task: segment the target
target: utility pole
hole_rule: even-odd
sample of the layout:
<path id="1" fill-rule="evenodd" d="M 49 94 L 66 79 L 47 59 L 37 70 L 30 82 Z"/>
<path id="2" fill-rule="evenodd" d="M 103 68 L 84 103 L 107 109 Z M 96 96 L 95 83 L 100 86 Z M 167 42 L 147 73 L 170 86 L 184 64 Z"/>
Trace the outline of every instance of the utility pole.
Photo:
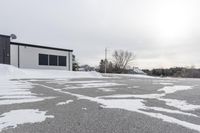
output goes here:
<path id="1" fill-rule="evenodd" d="M 107 48 L 105 48 L 105 74 L 107 70 Z"/>

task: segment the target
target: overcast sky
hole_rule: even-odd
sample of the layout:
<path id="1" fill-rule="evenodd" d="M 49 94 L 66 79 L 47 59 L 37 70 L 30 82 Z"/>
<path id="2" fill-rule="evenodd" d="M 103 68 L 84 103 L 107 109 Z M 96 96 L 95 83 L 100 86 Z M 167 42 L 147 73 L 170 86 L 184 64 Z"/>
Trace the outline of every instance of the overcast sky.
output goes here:
<path id="1" fill-rule="evenodd" d="M 178 66 L 193 66 L 200 67 L 200 0 L 0 0 L 0 34 L 9 34 L 13 33 L 17 35 L 18 39 L 14 41 L 20 42 L 37 44 L 63 48 L 73 49 L 77 59 L 82 64 L 88 64 L 96 66 L 99 64 L 100 59 L 104 58 L 104 50 L 107 46 L 109 58 L 111 57 L 113 50 L 118 49 L 128 50 L 135 53 L 136 57 L 133 65 L 143 68 L 150 68 Z"/>

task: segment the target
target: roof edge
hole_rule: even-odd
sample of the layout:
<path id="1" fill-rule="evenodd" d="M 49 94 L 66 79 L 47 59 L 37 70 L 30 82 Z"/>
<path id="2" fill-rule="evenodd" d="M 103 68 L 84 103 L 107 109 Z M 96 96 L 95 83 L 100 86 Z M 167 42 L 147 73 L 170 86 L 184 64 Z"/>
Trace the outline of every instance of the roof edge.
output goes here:
<path id="1" fill-rule="evenodd" d="M 10 42 L 11 45 L 17 45 L 30 47 L 41 48 L 46 49 L 57 50 L 64 51 L 73 52 L 73 50 L 60 48 L 53 47 L 38 45 L 30 44 L 26 43 L 14 42 Z"/>
<path id="2" fill-rule="evenodd" d="M 0 34 L 0 36 L 5 37 L 11 38 L 10 37 L 10 35 L 6 35 Z"/>

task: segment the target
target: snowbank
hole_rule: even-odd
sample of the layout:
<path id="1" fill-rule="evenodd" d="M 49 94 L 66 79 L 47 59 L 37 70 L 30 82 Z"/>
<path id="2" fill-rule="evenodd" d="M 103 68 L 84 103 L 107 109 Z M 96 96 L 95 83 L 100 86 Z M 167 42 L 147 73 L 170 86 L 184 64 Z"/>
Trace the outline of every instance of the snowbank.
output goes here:
<path id="1" fill-rule="evenodd" d="M 100 78 L 102 77 L 100 73 L 94 72 L 77 72 L 62 70 L 55 70 L 37 69 L 20 69 L 16 67 L 9 65 L 0 64 L 0 78 L 18 79 L 52 79 L 57 78 L 61 79 L 72 78 Z"/>
<path id="2" fill-rule="evenodd" d="M 103 74 L 103 75 L 111 77 L 113 76 L 116 77 L 116 76 L 127 77 L 140 78 L 157 78 L 159 77 L 155 77 L 141 74 Z"/>

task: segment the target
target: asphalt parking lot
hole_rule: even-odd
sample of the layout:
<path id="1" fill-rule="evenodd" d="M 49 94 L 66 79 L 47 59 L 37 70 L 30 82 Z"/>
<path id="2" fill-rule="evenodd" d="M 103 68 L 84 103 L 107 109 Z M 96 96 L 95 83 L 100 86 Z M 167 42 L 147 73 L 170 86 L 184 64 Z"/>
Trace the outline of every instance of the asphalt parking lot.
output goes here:
<path id="1" fill-rule="evenodd" d="M 11 111 L 11 110 L 26 109 L 37 109 L 40 111 L 46 111 L 46 115 L 51 116 L 40 122 L 19 124 L 15 127 L 7 127 L 2 129 L 2 133 L 191 133 L 200 132 L 200 80 L 196 79 L 155 78 L 132 77 L 120 76 L 106 76 L 103 78 L 84 78 L 67 80 L 65 79 L 27 79 L 15 80 L 23 83 L 27 83 L 31 84 L 30 92 L 38 97 L 44 98 L 44 100 L 39 101 L 19 103 L 6 105 L 0 105 L 0 114 Z M 26 119 L 26 116 L 21 116 L 21 119 Z"/>

